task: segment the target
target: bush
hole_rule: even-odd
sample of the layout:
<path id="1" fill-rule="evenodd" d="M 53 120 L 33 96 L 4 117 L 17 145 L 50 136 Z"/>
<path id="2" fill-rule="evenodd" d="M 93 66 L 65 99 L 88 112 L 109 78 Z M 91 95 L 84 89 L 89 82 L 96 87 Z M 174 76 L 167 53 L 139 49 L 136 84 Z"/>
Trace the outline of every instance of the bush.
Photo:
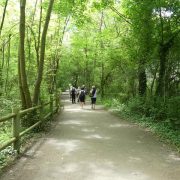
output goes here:
<path id="1" fill-rule="evenodd" d="M 130 114 L 134 114 L 142 116 L 149 117 L 153 120 L 155 121 L 164 123 L 169 125 L 173 128 L 176 129 L 180 129 L 180 109 L 179 111 L 180 103 L 180 97 L 172 97 L 164 101 L 164 98 L 158 97 L 147 97 L 147 98 L 136 96 L 138 97 L 132 98 L 125 104 L 123 104 L 119 98 L 107 99 L 103 102 L 107 107 L 111 107 L 119 111 L 125 111 L 129 113 Z"/>
<path id="2" fill-rule="evenodd" d="M 141 115 L 145 114 L 145 112 L 144 99 L 140 97 L 134 97 L 136 98 L 131 98 L 127 103 L 128 110 L 133 113 L 135 113 L 139 115 Z"/>
<path id="3" fill-rule="evenodd" d="M 178 97 L 173 97 L 168 100 L 167 103 L 167 118 L 168 120 L 175 129 L 180 129 L 180 96 L 176 96 Z"/>
<path id="4" fill-rule="evenodd" d="M 164 99 L 159 97 L 155 97 L 153 98 L 149 98 L 144 104 L 144 108 L 146 109 L 145 114 L 145 115 L 154 119 L 154 120 L 162 122 L 167 123 L 175 129 L 179 129 L 180 127 L 180 108 L 179 110 L 180 104 L 180 97 L 172 97 L 168 99 L 164 100 Z"/>
<path id="5" fill-rule="evenodd" d="M 103 100 L 103 104 L 107 107 L 113 108 L 114 110 L 122 112 L 120 111 L 126 111 L 125 106 L 126 108 L 125 104 L 122 103 L 118 100 L 120 99 L 114 98 L 113 99 L 109 99 Z"/>
<path id="6" fill-rule="evenodd" d="M 118 99 L 108 99 L 104 100 L 105 107 L 109 107 L 116 111 L 120 116 L 130 120 L 139 124 L 144 127 L 148 127 L 152 132 L 154 132 L 162 139 L 169 142 L 177 147 L 178 151 L 180 151 L 180 141 L 179 143 L 180 133 L 179 131 L 180 127 L 180 114 L 179 110 L 180 104 L 180 97 L 174 97 L 170 98 L 165 101 L 164 100 L 164 99 L 159 97 L 149 98 L 136 97 L 129 100 L 128 103 L 124 104 Z"/>
<path id="7" fill-rule="evenodd" d="M 7 162 L 10 158 L 12 158 L 13 155 L 14 157 L 16 153 L 17 152 L 13 150 L 11 146 L 8 146 L 8 147 L 0 152 L 0 170 L 2 166 L 3 167 Z"/>
<path id="8" fill-rule="evenodd" d="M 10 99 L 9 97 L 9 99 L 4 97 L 0 97 L 0 103 L 1 101 L 0 106 L 0 116 L 4 116 L 7 115 L 7 114 L 12 112 L 12 108 L 15 107 L 20 106 L 20 101 L 19 100 L 14 98 L 15 99 Z"/>

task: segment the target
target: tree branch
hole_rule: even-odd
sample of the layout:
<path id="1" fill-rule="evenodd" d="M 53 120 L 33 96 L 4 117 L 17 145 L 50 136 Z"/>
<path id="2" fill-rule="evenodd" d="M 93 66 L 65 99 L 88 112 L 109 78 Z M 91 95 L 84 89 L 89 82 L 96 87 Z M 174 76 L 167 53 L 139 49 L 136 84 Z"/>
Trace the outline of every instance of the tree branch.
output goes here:
<path id="1" fill-rule="evenodd" d="M 118 15 L 126 22 L 131 25 L 133 24 L 127 19 L 129 18 L 126 17 L 118 11 L 115 7 L 111 6 L 110 5 L 110 9 L 116 13 Z"/>
<path id="2" fill-rule="evenodd" d="M 3 26 L 5 17 L 7 5 L 8 4 L 8 0 L 6 0 L 5 7 L 4 8 L 3 15 L 0 27 L 0 35 L 1 37 L 1 33 Z"/>

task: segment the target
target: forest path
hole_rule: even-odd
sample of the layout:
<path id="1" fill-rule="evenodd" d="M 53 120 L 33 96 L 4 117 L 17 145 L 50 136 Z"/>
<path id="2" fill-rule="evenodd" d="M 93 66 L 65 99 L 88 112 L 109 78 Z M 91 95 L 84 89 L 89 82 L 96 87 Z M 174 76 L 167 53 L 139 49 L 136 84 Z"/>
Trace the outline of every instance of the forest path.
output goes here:
<path id="1" fill-rule="evenodd" d="M 63 101 L 65 102 L 64 110 L 58 118 L 58 121 L 56 126 L 51 133 L 34 145 L 13 167 L 0 178 L 2 180 L 179 180 L 180 176 L 180 160 L 174 151 L 168 150 L 167 146 L 160 142 L 149 132 L 135 125 L 120 119 L 109 112 L 104 110 L 103 107 L 98 105 L 96 110 L 91 110 L 90 105 L 86 105 L 83 110 L 76 104 L 71 104 L 67 98 Z"/>

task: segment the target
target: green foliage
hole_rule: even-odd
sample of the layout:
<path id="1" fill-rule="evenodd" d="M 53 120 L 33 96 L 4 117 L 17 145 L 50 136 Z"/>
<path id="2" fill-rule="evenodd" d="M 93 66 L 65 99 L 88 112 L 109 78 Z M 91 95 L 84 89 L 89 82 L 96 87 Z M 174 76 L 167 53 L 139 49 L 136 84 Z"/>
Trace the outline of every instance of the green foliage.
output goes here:
<path id="1" fill-rule="evenodd" d="M 56 1 L 53 9 L 55 13 L 56 12 L 58 14 L 60 14 L 64 16 L 67 16 L 72 13 L 72 10 L 74 5 L 74 1 L 70 0 L 63 0 L 59 1 Z"/>
<path id="2" fill-rule="evenodd" d="M 1 167 L 5 166 L 8 160 L 8 159 L 13 158 L 11 157 L 15 155 L 15 150 L 14 152 L 11 146 L 10 146 L 8 147 L 4 150 L 0 152 L 0 170 L 1 168 Z"/>
<path id="3" fill-rule="evenodd" d="M 166 100 L 165 102 L 163 98 L 156 97 L 154 98 L 145 99 L 141 97 L 134 98 L 129 101 L 127 105 L 130 112 L 135 113 L 142 116 L 150 117 L 154 120 L 159 122 L 163 122 L 175 129 L 180 129 L 180 123 L 179 118 L 180 120 L 179 111 L 180 101 L 179 96 L 175 97 L 172 97 Z"/>
<path id="4" fill-rule="evenodd" d="M 9 138 L 12 137 L 11 131 L 11 127 L 10 123 L 3 123 L 2 125 L 1 123 L 0 130 L 0 144 L 4 144 L 2 143 L 7 142 L 7 140 L 11 139 Z"/>
<path id="5" fill-rule="evenodd" d="M 2 0 L 0 3 L 1 6 L 5 6 L 6 0 Z"/>
<path id="6" fill-rule="evenodd" d="M 114 1 L 112 0 L 100 0 L 102 1 L 97 1 L 93 2 L 93 6 L 98 10 L 102 10 L 109 7 L 110 6 L 114 4 Z"/>
<path id="7" fill-rule="evenodd" d="M 3 116 L 7 115 L 7 114 L 11 113 L 13 108 L 16 107 L 20 106 L 20 100 L 15 98 L 14 99 L 5 97 L 1 96 L 3 97 L 0 97 L 0 103 L 1 101 L 0 106 L 0 117 Z"/>
<path id="8" fill-rule="evenodd" d="M 53 9 L 53 13 L 48 31 L 44 67 L 44 73 L 42 82 L 39 102 L 45 102 L 49 100 L 49 94 L 56 92 L 58 88 L 67 89 L 70 83 L 76 86 L 85 84 L 88 89 L 94 84 L 98 87 L 99 93 L 106 99 L 106 105 L 112 106 L 119 111 L 128 114 L 135 114 L 146 119 L 147 124 L 156 123 L 164 124 L 156 130 L 169 132 L 168 128 L 176 130 L 180 128 L 179 97 L 180 81 L 180 65 L 179 61 L 180 57 L 180 33 L 179 29 L 180 25 L 178 20 L 180 9 L 180 0 L 162 0 L 158 1 L 152 0 L 123 0 L 119 1 L 107 0 L 56 0 Z M 10 112 L 13 107 L 21 106 L 18 79 L 18 67 L 19 25 L 19 10 L 16 5 L 20 6 L 18 2 L 9 1 L 4 25 L 0 39 L 0 116 L 5 115 Z M 38 67 L 37 46 L 39 40 L 40 8 L 40 2 L 39 0 L 35 9 L 35 2 L 27 1 L 26 12 L 26 40 L 25 44 L 26 64 L 26 69 L 28 84 L 32 98 L 37 75 Z M 163 82 L 164 82 L 163 92 L 164 96 L 156 97 L 157 86 L 159 82 L 161 53 L 162 49 L 167 50 L 163 57 L 165 61 Z M 148 90 L 141 97 L 138 96 L 140 83 L 140 72 L 144 72 L 147 82 L 144 87 Z M 41 33 L 49 1 L 49 0 L 44 0 L 42 6 Z M 2 16 L 5 0 L 0 2 L 0 18 Z M 38 114 L 34 114 L 34 120 L 38 120 Z M 10 136 L 3 135 L 1 139 L 5 139 Z M 6 130 L 7 126 L 3 125 Z"/>
<path id="9" fill-rule="evenodd" d="M 126 105 L 122 103 L 120 103 L 120 101 L 118 99 L 114 98 L 112 99 L 105 99 L 104 98 L 103 103 L 106 107 L 111 108 L 115 111 L 120 112 L 125 112 L 126 110 Z"/>
<path id="10" fill-rule="evenodd" d="M 178 97 L 171 97 L 171 98 L 167 100 L 167 107 L 166 111 L 167 115 L 167 119 L 171 124 L 172 126 L 173 124 L 173 127 L 180 130 L 180 107 L 179 109 L 180 105 L 180 96 L 176 96 Z"/>
<path id="11" fill-rule="evenodd" d="M 132 99 L 127 103 L 125 104 L 121 103 L 121 101 L 117 99 L 109 99 L 103 100 L 103 104 L 107 107 L 109 108 L 125 119 L 127 119 L 149 129 L 158 136 L 165 141 L 176 146 L 178 151 L 180 151 L 180 140 L 179 142 L 180 137 L 179 124 L 178 125 L 173 123 L 169 121 L 169 118 L 174 116 L 174 113 L 176 118 L 178 115 L 176 114 L 179 110 L 175 108 L 175 110 L 173 110 L 174 105 L 179 105 L 179 97 L 174 98 L 178 101 L 174 101 L 173 99 L 169 99 L 168 106 L 164 107 L 163 102 L 158 102 L 158 104 L 154 103 L 154 101 L 152 101 L 148 103 L 143 99 L 139 97 Z M 148 116 L 146 115 L 147 112 L 150 111 L 152 115 Z M 165 118 L 160 121 L 154 118 L 160 118 L 158 117 Z M 153 104 L 156 104 L 156 107 L 153 107 Z M 178 120 L 175 122 L 179 122 L 179 119 L 175 119 Z M 158 107 L 159 104 L 162 107 Z"/>

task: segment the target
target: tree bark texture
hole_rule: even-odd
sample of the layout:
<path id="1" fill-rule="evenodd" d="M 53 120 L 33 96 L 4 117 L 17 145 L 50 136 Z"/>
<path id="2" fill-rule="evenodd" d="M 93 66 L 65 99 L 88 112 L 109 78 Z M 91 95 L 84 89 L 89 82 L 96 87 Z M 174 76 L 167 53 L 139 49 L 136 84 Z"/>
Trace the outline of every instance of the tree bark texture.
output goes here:
<path id="1" fill-rule="evenodd" d="M 6 9 L 8 4 L 8 0 L 6 0 L 4 8 L 3 15 L 0 27 L 0 37 L 1 35 L 1 34 L 3 27 L 5 17 L 6 13 Z"/>
<path id="2" fill-rule="evenodd" d="M 180 31 L 178 31 L 174 33 L 171 37 L 166 43 L 162 43 L 160 44 L 159 57 L 160 61 L 159 76 L 157 84 L 156 95 L 160 96 L 164 96 L 165 94 L 165 84 L 168 82 L 165 82 L 165 78 L 167 67 L 167 57 L 169 53 L 169 50 L 173 47 L 174 43 L 174 41 L 176 37 L 179 33 Z"/>
<path id="3" fill-rule="evenodd" d="M 7 68 L 6 73 L 5 89 L 6 96 L 8 93 L 8 89 L 7 91 L 8 87 L 9 83 L 8 85 L 9 77 L 9 67 L 11 55 L 11 34 L 9 35 L 8 46 L 8 55 L 6 65 Z"/>
<path id="4" fill-rule="evenodd" d="M 146 93 L 147 83 L 147 79 L 145 69 L 145 64 L 144 66 L 145 60 L 143 60 L 139 62 L 139 69 L 138 73 L 139 87 L 139 94 L 140 96 L 144 96 Z"/>
<path id="5" fill-rule="evenodd" d="M 26 0 L 21 0 L 20 3 L 20 25 L 19 29 L 20 37 L 19 54 L 20 68 L 20 72 L 19 76 L 21 77 L 20 80 L 22 85 L 22 89 L 25 99 L 25 108 L 28 108 L 32 106 L 32 102 L 31 99 L 28 85 L 27 81 L 26 68 L 25 51 L 25 46 L 24 48 L 25 40 L 25 14 Z"/>
<path id="6" fill-rule="evenodd" d="M 39 63 L 37 79 L 35 85 L 33 100 L 33 104 L 38 104 L 38 102 L 40 94 L 40 89 L 43 76 L 44 64 L 45 51 L 46 39 L 47 32 L 49 24 L 51 14 L 54 2 L 54 0 L 50 0 L 49 3 L 48 12 L 47 10 L 46 18 L 42 34 L 41 41 L 41 46 L 40 51 L 41 49 L 40 55 L 40 59 Z"/>
<path id="7" fill-rule="evenodd" d="M 21 77 L 20 62 L 20 56 L 18 51 L 18 74 L 19 88 L 20 95 L 21 99 L 21 103 L 22 109 L 26 109 L 26 102 L 23 90 L 22 86 Z M 20 52 L 20 47 L 19 50 Z"/>

